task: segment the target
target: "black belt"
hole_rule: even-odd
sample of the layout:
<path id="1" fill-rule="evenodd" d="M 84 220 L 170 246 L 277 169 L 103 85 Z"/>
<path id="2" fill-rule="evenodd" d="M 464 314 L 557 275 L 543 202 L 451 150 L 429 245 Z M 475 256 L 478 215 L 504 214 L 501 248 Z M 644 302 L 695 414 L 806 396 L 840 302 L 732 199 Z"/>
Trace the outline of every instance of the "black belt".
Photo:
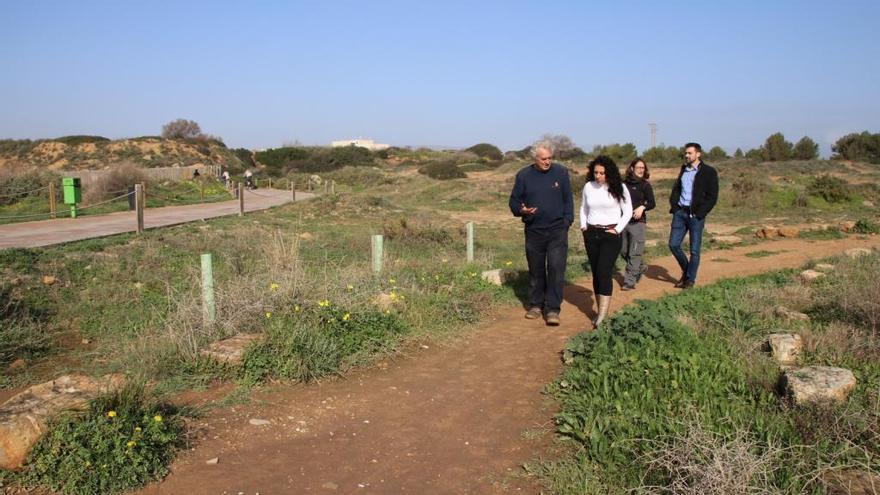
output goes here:
<path id="1" fill-rule="evenodd" d="M 606 231 L 616 227 L 616 224 L 602 225 L 598 225 L 588 224 L 588 229 Z"/>

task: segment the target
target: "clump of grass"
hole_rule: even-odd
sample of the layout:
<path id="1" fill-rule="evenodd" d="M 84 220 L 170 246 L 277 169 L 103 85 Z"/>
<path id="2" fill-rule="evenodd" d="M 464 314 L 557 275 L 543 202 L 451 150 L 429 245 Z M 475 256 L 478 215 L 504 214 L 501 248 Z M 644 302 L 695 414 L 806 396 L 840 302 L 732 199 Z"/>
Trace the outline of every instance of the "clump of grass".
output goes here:
<path id="1" fill-rule="evenodd" d="M 15 360 L 21 358 L 29 360 L 46 353 L 51 347 L 52 343 L 50 335 L 43 328 L 41 315 L 25 301 L 13 295 L 12 288 L 0 284 L 0 368 L 4 367 Z"/>
<path id="2" fill-rule="evenodd" d="M 454 162 L 445 161 L 433 162 L 418 169 L 419 173 L 426 175 L 434 179 L 441 180 L 447 180 L 460 178 L 464 178 L 468 175 Z"/>
<path id="3" fill-rule="evenodd" d="M 109 199 L 118 196 L 127 192 L 129 187 L 133 187 L 135 184 L 148 182 L 147 176 L 141 167 L 130 161 L 123 161 L 111 166 L 108 172 L 87 186 L 83 185 L 83 199 L 86 204 L 91 204 Z"/>
<path id="4" fill-rule="evenodd" d="M 866 219 L 861 219 L 856 222 L 855 226 L 851 230 L 851 232 L 865 234 L 875 234 L 880 233 L 880 224 L 871 221 Z"/>
<path id="5" fill-rule="evenodd" d="M 814 178 L 807 188 L 807 193 L 813 196 L 820 197 L 830 204 L 843 203 L 851 199 L 851 195 L 848 184 L 844 179 L 826 174 L 822 174 Z"/>
<path id="6" fill-rule="evenodd" d="M 784 252 L 783 250 L 778 250 L 774 251 L 770 250 L 756 250 L 758 251 L 753 251 L 745 253 L 745 257 L 755 258 L 759 258 L 771 256 L 777 254 Z"/>
<path id="7" fill-rule="evenodd" d="M 449 245 L 454 241 L 453 236 L 449 231 L 440 227 L 425 223 L 414 222 L 402 216 L 398 221 L 386 221 L 383 225 L 382 231 L 384 238 L 391 242 L 394 241 L 409 245 L 419 245 L 423 246 L 438 245 Z"/>
<path id="8" fill-rule="evenodd" d="M 757 174 L 740 174 L 731 182 L 731 188 L 733 195 L 731 202 L 734 207 L 749 206 L 753 206 L 760 203 L 765 193 L 769 192 L 769 186 L 767 185 L 766 178 Z"/>
<path id="9" fill-rule="evenodd" d="M 130 384 L 120 391 L 99 398 L 91 403 L 87 411 L 82 413 L 72 412 L 64 414 L 51 425 L 48 432 L 34 447 L 28 458 L 22 478 L 25 484 L 43 486 L 63 494 L 103 493 L 117 493 L 140 487 L 167 474 L 175 452 L 184 445 L 184 426 L 178 410 L 168 405 L 149 399 L 142 384 Z"/>

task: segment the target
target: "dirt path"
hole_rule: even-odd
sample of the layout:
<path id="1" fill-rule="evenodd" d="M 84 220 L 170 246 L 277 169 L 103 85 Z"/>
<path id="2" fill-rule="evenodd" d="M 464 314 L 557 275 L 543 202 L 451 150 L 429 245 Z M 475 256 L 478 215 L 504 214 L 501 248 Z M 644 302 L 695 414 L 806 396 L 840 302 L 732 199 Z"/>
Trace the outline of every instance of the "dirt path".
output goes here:
<path id="1" fill-rule="evenodd" d="M 521 471 L 521 464 L 543 451 L 551 437 L 553 405 L 541 394 L 542 387 L 556 377 L 561 369 L 559 354 L 568 338 L 586 328 L 588 316 L 594 313 L 588 278 L 566 288 L 561 327 L 551 328 L 538 321 L 524 320 L 520 308 L 502 308 L 492 319 L 466 339 L 447 346 L 425 349 L 349 378 L 311 386 L 281 386 L 258 395 L 251 404 L 218 409 L 200 421 L 202 430 L 195 450 L 182 454 L 165 480 L 141 491 L 146 494 L 288 494 L 292 493 L 435 494 L 538 493 L 538 488 L 507 476 Z M 863 240 L 826 241 L 782 240 L 729 250 L 704 252 L 699 284 L 706 284 L 727 276 L 747 275 L 785 267 L 797 267 L 807 260 L 836 254 L 849 247 L 880 247 L 880 237 Z M 654 261 L 637 291 L 614 294 L 613 311 L 637 298 L 651 299 L 676 290 L 670 286 L 680 273 L 671 256 Z M 762 258 L 745 257 L 745 253 L 759 250 L 779 252 Z M 270 425 L 254 426 L 248 422 L 253 418 L 270 420 Z M 205 463 L 214 456 L 220 458 L 217 466 Z"/>
<path id="2" fill-rule="evenodd" d="M 33 247 L 44 246 L 135 231 L 137 226 L 137 220 L 133 210 L 102 215 L 84 216 L 74 219 L 67 218 L 0 225 L 0 249 L 19 247 Z M 174 225 L 204 219 L 238 214 L 240 206 L 238 199 L 220 202 L 144 209 L 144 223 L 146 229 Z M 266 209 L 292 201 L 290 191 L 267 189 L 260 189 L 256 191 L 245 190 L 245 212 Z M 313 193 L 296 191 L 297 201 L 313 197 Z"/>

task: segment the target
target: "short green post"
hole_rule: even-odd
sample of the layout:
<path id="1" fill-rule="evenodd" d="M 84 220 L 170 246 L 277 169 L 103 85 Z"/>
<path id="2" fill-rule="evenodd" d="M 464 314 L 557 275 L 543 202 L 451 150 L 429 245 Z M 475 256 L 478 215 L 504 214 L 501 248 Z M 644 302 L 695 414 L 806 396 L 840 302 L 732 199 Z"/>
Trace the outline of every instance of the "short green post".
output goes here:
<path id="1" fill-rule="evenodd" d="M 467 237 L 467 246 L 466 250 L 467 262 L 474 262 L 474 223 L 469 221 L 466 225 Z"/>
<path id="2" fill-rule="evenodd" d="M 372 262 L 373 272 L 377 274 L 381 273 L 382 268 L 383 252 L 383 235 L 372 235 Z"/>
<path id="3" fill-rule="evenodd" d="M 212 268 L 212 255 L 209 253 L 203 253 L 201 257 L 202 285 L 203 309 L 203 316 L 205 324 L 214 324 L 216 316 L 216 310 L 214 296 L 214 288 Z"/>

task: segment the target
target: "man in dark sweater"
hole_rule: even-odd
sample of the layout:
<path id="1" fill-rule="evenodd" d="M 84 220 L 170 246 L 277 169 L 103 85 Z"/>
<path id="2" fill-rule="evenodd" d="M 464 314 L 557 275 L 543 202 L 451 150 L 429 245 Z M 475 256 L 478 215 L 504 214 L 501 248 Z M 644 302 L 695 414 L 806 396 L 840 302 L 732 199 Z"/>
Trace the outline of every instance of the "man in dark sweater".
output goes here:
<path id="1" fill-rule="evenodd" d="M 514 216 L 521 217 L 525 228 L 525 247 L 529 273 L 528 311 L 525 316 L 530 319 L 539 318 L 543 312 L 547 325 L 558 325 L 562 298 L 568 251 L 568 230 L 573 221 L 573 199 L 568 171 L 563 165 L 552 163 L 553 147 L 549 142 L 540 142 L 532 146 L 533 164 L 522 169 L 517 173 L 514 186 L 509 199 L 509 207 Z"/>
<path id="2" fill-rule="evenodd" d="M 669 199 L 673 216 L 669 240 L 669 248 L 683 271 L 681 279 L 675 284 L 676 288 L 688 289 L 694 286 L 700 261 L 700 252 L 702 236 L 706 217 L 717 203 L 719 187 L 718 175 L 715 169 L 701 161 L 702 152 L 699 143 L 686 143 L 685 148 L 685 163 L 681 168 Z M 681 247 L 686 231 L 688 235 L 690 248 L 690 260 L 686 257 Z"/>

